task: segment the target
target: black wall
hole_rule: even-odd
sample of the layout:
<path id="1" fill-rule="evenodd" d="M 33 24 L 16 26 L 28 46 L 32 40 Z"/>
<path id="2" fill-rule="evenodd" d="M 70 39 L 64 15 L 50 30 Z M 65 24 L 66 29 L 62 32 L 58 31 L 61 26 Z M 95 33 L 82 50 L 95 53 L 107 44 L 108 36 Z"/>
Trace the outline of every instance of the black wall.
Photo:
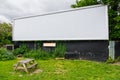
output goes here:
<path id="1" fill-rule="evenodd" d="M 105 61 L 108 57 L 108 48 L 109 42 L 107 41 L 69 41 L 65 43 L 66 45 L 67 53 L 66 51 L 65 58 L 70 59 L 77 59 L 75 58 L 80 59 L 88 59 L 92 60 Z"/>
<path id="2" fill-rule="evenodd" d="M 120 41 L 115 41 L 115 58 L 116 58 L 120 56 Z"/>
<path id="3" fill-rule="evenodd" d="M 15 49 L 19 47 L 21 46 L 19 45 L 25 44 L 29 49 L 33 49 L 37 46 L 35 46 L 35 42 L 33 41 L 24 41 L 26 42 L 20 41 L 19 42 L 17 41 L 15 42 L 14 43 L 14 47 Z"/>
<path id="4" fill-rule="evenodd" d="M 95 40 L 93 41 L 94 40 L 89 41 L 85 40 L 87 41 L 83 40 L 85 41 L 53 41 L 52 42 L 56 42 L 56 44 L 60 44 L 59 43 L 64 45 L 66 46 L 66 50 L 65 57 L 67 59 L 87 59 L 91 60 L 104 61 L 108 58 L 108 49 L 109 41 L 100 40 L 102 41 Z M 35 47 L 35 43 L 36 45 L 39 43 L 36 43 L 33 41 L 29 42 L 16 42 L 14 43 L 16 48 L 20 46 L 22 44 L 26 44 L 30 49 L 34 49 Z M 51 42 L 51 41 L 42 41 L 44 42 L 40 42 L 40 45 L 43 50 L 50 51 L 51 49 L 51 48 L 44 48 L 42 45 L 42 43 L 47 42 Z M 117 46 L 116 44 L 117 47 L 119 45 L 120 46 L 120 45 L 119 43 Z M 54 50 L 54 48 L 52 48 L 52 50 Z"/>

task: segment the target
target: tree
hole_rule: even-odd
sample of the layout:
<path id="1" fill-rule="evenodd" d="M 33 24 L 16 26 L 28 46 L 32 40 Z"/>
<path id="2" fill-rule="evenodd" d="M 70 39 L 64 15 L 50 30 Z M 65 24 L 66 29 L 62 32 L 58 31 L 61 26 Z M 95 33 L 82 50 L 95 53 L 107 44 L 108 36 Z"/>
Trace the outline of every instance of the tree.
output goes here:
<path id="1" fill-rule="evenodd" d="M 104 4 L 107 4 L 108 5 L 109 13 L 109 30 L 110 40 L 120 40 L 120 0 L 103 0 Z"/>
<path id="2" fill-rule="evenodd" d="M 10 24 L 4 23 L 0 23 L 0 46 L 2 46 L 6 44 L 10 44 L 12 41 L 12 25 Z"/>
<path id="3" fill-rule="evenodd" d="M 98 4 L 97 1 L 98 0 L 76 0 L 76 4 L 71 5 L 72 8 L 74 8 L 86 6 Z"/>
<path id="4" fill-rule="evenodd" d="M 110 37 L 109 35 L 110 40 L 120 40 L 120 0 L 101 0 L 101 3 L 108 5 L 108 9 L 109 21 L 109 33 Z M 96 2 L 99 0 L 76 0 L 76 4 L 71 5 L 72 8 L 83 7 L 81 6 L 95 5 L 99 3 L 100 2 Z"/>

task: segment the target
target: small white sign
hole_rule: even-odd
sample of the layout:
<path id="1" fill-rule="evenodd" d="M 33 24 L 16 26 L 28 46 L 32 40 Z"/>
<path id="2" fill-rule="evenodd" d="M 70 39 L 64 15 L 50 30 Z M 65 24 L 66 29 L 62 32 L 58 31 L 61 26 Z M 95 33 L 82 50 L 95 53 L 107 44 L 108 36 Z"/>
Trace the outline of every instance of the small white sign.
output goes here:
<path id="1" fill-rule="evenodd" d="M 43 46 L 46 47 L 55 47 L 56 45 L 56 43 L 43 43 Z"/>

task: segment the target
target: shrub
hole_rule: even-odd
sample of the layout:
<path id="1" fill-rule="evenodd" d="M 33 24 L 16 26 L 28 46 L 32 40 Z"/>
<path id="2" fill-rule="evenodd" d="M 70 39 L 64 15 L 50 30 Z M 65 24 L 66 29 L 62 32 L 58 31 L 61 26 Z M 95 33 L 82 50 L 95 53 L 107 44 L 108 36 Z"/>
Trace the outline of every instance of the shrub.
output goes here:
<path id="1" fill-rule="evenodd" d="M 8 51 L 4 48 L 0 48 L 0 61 L 11 60 L 15 59 L 15 57 L 12 52 Z"/>
<path id="2" fill-rule="evenodd" d="M 24 54 L 24 57 L 37 59 L 48 59 L 50 57 L 48 52 L 41 50 L 43 49 L 38 49 L 36 50 L 32 50 L 27 53 Z"/>
<path id="3" fill-rule="evenodd" d="M 24 53 L 28 52 L 28 49 L 26 45 L 25 44 L 21 44 L 23 45 L 20 45 L 20 47 L 15 49 L 13 52 L 14 55 L 24 54 Z"/>

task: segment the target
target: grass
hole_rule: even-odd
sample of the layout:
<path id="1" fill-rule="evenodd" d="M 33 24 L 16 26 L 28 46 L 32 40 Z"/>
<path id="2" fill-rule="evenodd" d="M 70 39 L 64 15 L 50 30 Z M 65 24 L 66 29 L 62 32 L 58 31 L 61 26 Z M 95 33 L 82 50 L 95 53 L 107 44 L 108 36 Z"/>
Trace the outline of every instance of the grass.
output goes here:
<path id="1" fill-rule="evenodd" d="M 90 61 L 84 60 L 37 60 L 38 64 L 38 67 L 41 71 L 38 73 L 26 74 L 28 73 L 22 72 L 17 72 L 19 71 L 15 72 L 13 69 L 13 64 L 14 64 L 18 61 L 16 60 L 13 60 L 9 61 L 0 61 L 0 80 L 120 80 L 120 66 L 119 66 L 108 64 L 97 62 Z"/>

